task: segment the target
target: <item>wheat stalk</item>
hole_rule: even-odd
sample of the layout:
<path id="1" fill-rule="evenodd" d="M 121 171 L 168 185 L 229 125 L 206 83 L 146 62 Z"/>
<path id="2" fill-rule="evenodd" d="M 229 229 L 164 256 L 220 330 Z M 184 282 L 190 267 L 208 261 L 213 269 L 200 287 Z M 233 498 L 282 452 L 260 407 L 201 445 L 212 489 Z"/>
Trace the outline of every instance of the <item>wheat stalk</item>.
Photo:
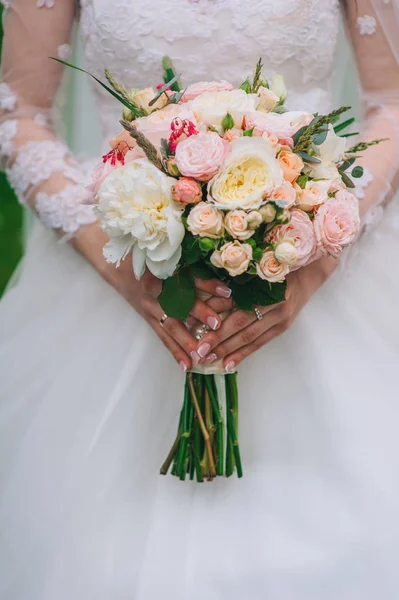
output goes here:
<path id="1" fill-rule="evenodd" d="M 135 139 L 138 145 L 144 152 L 149 161 L 156 166 L 159 170 L 164 171 L 162 163 L 160 159 L 156 148 L 148 139 L 142 132 L 140 132 L 134 124 L 122 119 L 120 122 L 124 129 L 130 133 L 131 137 Z"/>

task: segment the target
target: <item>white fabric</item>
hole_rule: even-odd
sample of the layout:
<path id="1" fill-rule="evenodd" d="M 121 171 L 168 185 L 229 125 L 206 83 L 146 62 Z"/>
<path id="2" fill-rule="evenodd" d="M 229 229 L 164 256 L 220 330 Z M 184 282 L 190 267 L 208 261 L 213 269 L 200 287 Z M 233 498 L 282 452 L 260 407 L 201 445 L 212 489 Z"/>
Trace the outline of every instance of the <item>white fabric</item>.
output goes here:
<path id="1" fill-rule="evenodd" d="M 242 480 L 231 479 L 200 485 L 159 476 L 157 472 L 173 439 L 182 398 L 183 375 L 149 327 L 91 267 L 67 245 L 59 245 L 38 221 L 35 225 L 17 286 L 8 292 L 0 308 L 0 599 L 14 600 L 272 600 L 398 600 L 399 522 L 396 515 L 399 492 L 399 400 L 397 379 L 399 324 L 397 313 L 399 237 L 398 210 L 393 204 L 383 215 L 377 228 L 359 241 L 344 271 L 337 271 L 307 305 L 290 330 L 246 361 L 240 368 L 241 442 L 245 474 Z M 85 0 L 80 11 L 88 67 L 99 75 L 105 65 L 128 85 L 137 87 L 160 80 L 159 58 L 166 52 L 189 80 L 224 77 L 238 84 L 262 53 L 267 71 L 284 73 L 295 108 L 324 111 L 330 107 L 330 91 L 339 14 L 338 4 L 329 0 L 228 0 L 191 2 L 187 0 Z M 119 108 L 97 89 L 105 140 L 115 132 Z M 43 20 L 69 4 L 69 0 L 57 0 L 38 9 Z M 12 96 L 2 87 L 3 110 L 14 110 Z M 376 180 L 385 178 L 384 163 L 379 164 L 370 169 Z M 364 201 L 371 206 L 370 194 L 364 192 Z"/>

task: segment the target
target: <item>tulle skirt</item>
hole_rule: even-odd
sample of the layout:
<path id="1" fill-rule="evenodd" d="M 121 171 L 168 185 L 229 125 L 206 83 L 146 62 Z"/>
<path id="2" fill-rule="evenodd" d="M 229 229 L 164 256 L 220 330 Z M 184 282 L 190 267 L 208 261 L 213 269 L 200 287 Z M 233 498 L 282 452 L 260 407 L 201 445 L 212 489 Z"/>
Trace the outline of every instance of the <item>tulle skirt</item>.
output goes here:
<path id="1" fill-rule="evenodd" d="M 397 210 L 391 209 L 375 231 L 361 239 L 341 269 L 315 294 L 289 330 L 239 366 L 240 434 L 244 476 L 200 484 L 157 474 L 174 437 L 183 393 L 183 374 L 145 321 L 71 248 L 56 242 L 52 234 L 35 225 L 17 285 L 8 291 L 0 306 L 0 598 L 6 600 L 334 600 L 398 600 L 399 510 L 399 354 L 398 279 L 399 235 Z"/>

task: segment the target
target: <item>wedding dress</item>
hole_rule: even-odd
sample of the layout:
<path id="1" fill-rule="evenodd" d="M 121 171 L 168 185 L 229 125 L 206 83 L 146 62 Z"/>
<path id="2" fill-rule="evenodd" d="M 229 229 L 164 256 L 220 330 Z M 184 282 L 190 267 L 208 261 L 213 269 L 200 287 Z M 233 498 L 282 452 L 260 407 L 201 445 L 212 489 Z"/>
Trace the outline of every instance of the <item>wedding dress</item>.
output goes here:
<path id="1" fill-rule="evenodd" d="M 398 518 L 399 478 L 399 320 L 397 311 L 399 242 L 398 212 L 393 201 L 386 207 L 396 188 L 399 168 L 399 80 L 396 0 L 349 1 L 347 20 L 358 64 L 365 109 L 361 139 L 391 138 L 365 155 L 368 186 L 358 189 L 363 208 L 364 233 L 339 269 L 311 299 L 288 332 L 261 349 L 240 366 L 241 424 L 240 435 L 245 478 L 222 478 L 210 484 L 184 483 L 157 473 L 174 437 L 182 397 L 183 375 L 146 322 L 68 244 L 58 241 L 62 233 L 69 237 L 94 218 L 90 207 L 82 206 L 88 176 L 54 132 L 51 107 L 62 69 L 47 56 L 69 57 L 73 20 L 79 19 L 87 69 L 101 78 L 105 66 L 125 85 L 140 88 L 161 81 L 160 58 L 169 55 L 186 83 L 203 79 L 225 79 L 240 85 L 262 55 L 267 74 L 283 73 L 289 92 L 288 106 L 319 113 L 330 111 L 340 10 L 337 0 L 82 0 L 78 7 L 73 0 L 10 0 L 6 15 L 2 82 L 0 86 L 0 150 L 5 170 L 21 201 L 35 208 L 37 215 L 17 284 L 8 291 L 0 306 L 0 599 L 5 600 L 372 600 L 398 600 L 399 522 Z M 117 132 L 120 106 L 99 87 L 94 87 L 105 144 Z"/>

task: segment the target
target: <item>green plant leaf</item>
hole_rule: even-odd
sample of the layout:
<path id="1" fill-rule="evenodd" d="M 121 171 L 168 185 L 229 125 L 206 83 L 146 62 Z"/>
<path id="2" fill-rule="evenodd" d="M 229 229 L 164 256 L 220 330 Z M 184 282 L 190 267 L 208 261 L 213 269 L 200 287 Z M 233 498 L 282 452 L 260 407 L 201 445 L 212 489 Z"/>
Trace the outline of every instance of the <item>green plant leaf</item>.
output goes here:
<path id="1" fill-rule="evenodd" d="M 292 138 L 295 146 L 299 140 L 299 139 L 305 132 L 308 128 L 308 126 L 303 126 L 294 134 Z"/>
<path id="2" fill-rule="evenodd" d="M 247 130 L 244 130 L 243 135 L 245 137 L 252 137 L 253 135 L 254 127 L 251 128 Z"/>
<path id="3" fill-rule="evenodd" d="M 186 232 L 185 236 L 182 243 L 182 256 L 183 262 L 189 265 L 196 263 L 201 259 L 202 255 L 201 250 L 199 246 L 199 239 L 192 236 L 192 233 Z"/>
<path id="4" fill-rule="evenodd" d="M 156 95 L 155 96 L 148 104 L 149 106 L 153 106 L 161 96 L 164 92 L 171 88 L 174 83 L 177 82 L 181 75 L 179 74 L 180 75 L 175 75 L 171 80 L 167 82 L 158 90 Z"/>
<path id="5" fill-rule="evenodd" d="M 164 82 L 166 83 L 172 80 L 176 75 L 171 59 L 167 56 L 164 56 L 162 60 L 162 64 L 164 71 Z M 179 80 L 172 84 L 171 89 L 172 91 L 179 92 L 181 88 Z"/>
<path id="6" fill-rule="evenodd" d="M 335 126 L 334 127 L 334 132 L 337 133 L 348 127 L 354 123 L 356 119 L 353 117 Z"/>
<path id="7" fill-rule="evenodd" d="M 304 161 L 312 163 L 321 163 L 322 161 L 316 157 L 310 155 L 303 151 L 298 151 L 297 153 Z"/>
<path id="8" fill-rule="evenodd" d="M 183 267 L 172 276 L 163 281 L 162 291 L 158 298 L 159 303 L 167 315 L 174 318 L 185 320 L 188 316 L 195 302 L 196 294 L 194 278 L 188 267 Z"/>
<path id="9" fill-rule="evenodd" d="M 221 123 L 221 125 L 223 129 L 224 132 L 233 128 L 234 126 L 234 121 L 230 113 L 228 112 L 227 112 Z"/>
<path id="10" fill-rule="evenodd" d="M 325 124 L 321 126 L 321 131 L 316 134 L 313 139 L 315 145 L 318 146 L 322 144 L 325 141 L 328 134 L 328 124 Z"/>
<path id="11" fill-rule="evenodd" d="M 280 283 L 270 283 L 259 278 L 255 277 L 245 284 L 240 284 L 233 280 L 230 280 L 229 284 L 232 290 L 232 296 L 237 305 L 244 310 L 252 311 L 255 305 L 264 306 L 269 306 L 284 301 L 285 299 L 286 282 Z"/>
<path id="12" fill-rule="evenodd" d="M 302 174 L 297 178 L 296 182 L 299 186 L 301 189 L 305 189 L 306 185 L 309 180 L 310 175 L 308 174 L 310 173 L 305 173 L 307 174 Z"/>
<path id="13" fill-rule="evenodd" d="M 141 112 L 138 111 L 136 107 L 126 101 L 118 94 L 111 88 L 105 84 L 100 80 L 96 77 L 87 71 L 83 69 L 60 59 L 53 57 L 48 57 L 51 59 L 62 64 L 78 71 L 82 72 L 91 77 L 120 102 L 127 108 L 137 117 L 143 116 Z"/>
<path id="14" fill-rule="evenodd" d="M 355 186 L 353 182 L 346 173 L 339 171 L 341 175 L 342 179 L 342 180 L 347 187 L 352 189 L 356 187 Z"/>
<path id="15" fill-rule="evenodd" d="M 359 178 L 363 176 L 364 172 L 364 171 L 363 167 L 359 166 L 356 166 L 351 172 L 351 176 L 355 178 Z"/>
<path id="16" fill-rule="evenodd" d="M 339 168 L 340 171 L 345 171 L 352 166 L 356 159 L 353 157 L 351 157 L 343 162 Z"/>
<path id="17" fill-rule="evenodd" d="M 198 277 L 202 279 L 207 280 L 215 278 L 215 274 L 213 270 L 206 263 L 202 262 L 198 263 L 197 263 L 190 265 L 190 269 L 194 276 Z"/>

